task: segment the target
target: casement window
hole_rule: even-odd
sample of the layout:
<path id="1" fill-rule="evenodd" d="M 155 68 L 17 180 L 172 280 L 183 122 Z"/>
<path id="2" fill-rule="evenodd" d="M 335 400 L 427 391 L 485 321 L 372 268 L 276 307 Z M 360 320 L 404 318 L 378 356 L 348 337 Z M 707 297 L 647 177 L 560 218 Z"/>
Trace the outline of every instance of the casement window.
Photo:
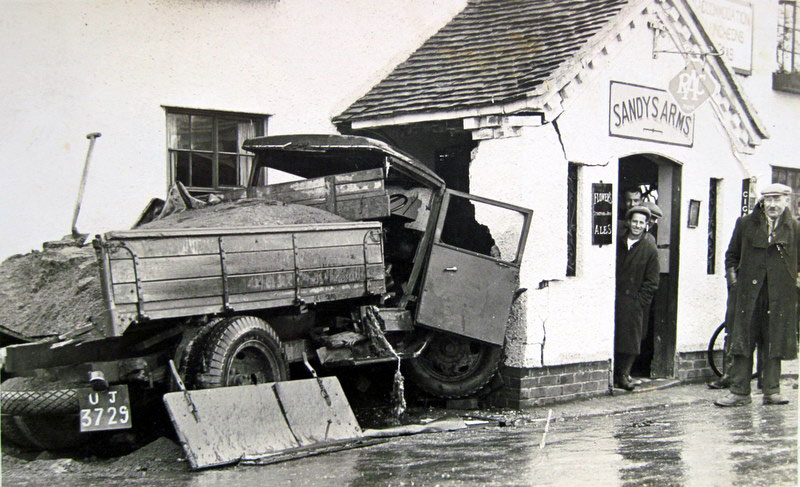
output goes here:
<path id="1" fill-rule="evenodd" d="M 246 185 L 254 156 L 242 149 L 243 142 L 249 138 L 266 135 L 268 115 L 199 110 L 165 107 L 167 122 L 169 178 L 170 185 L 178 181 L 194 193 L 204 193 L 224 188 L 239 187 Z"/>
<path id="2" fill-rule="evenodd" d="M 773 73 L 773 89 L 800 94 L 800 23 L 798 17 L 798 0 L 779 0 L 778 34 L 776 58 L 777 64 L 777 71 Z"/>

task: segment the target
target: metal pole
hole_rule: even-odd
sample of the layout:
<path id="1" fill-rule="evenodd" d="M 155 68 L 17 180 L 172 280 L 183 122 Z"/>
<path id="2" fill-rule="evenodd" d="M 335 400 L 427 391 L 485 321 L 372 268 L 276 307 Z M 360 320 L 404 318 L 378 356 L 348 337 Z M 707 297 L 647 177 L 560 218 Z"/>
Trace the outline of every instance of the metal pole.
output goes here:
<path id="1" fill-rule="evenodd" d="M 102 133 L 94 132 L 86 136 L 90 141 L 84 165 L 77 200 L 74 209 L 72 224 L 72 234 L 75 238 L 80 236 L 76 225 L 79 212 L 85 187 L 88 172 L 90 157 L 96 138 L 100 137 Z"/>

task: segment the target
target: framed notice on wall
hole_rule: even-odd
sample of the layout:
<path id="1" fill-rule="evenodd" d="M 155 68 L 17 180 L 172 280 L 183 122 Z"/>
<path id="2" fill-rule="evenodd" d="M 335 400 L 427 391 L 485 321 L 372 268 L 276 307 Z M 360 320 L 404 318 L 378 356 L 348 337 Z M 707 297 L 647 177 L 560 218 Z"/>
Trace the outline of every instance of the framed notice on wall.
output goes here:
<path id="1" fill-rule="evenodd" d="M 612 190 L 612 184 L 608 183 L 592 183 L 592 245 L 604 245 L 611 244 L 612 240 L 612 203 L 613 199 Z"/>

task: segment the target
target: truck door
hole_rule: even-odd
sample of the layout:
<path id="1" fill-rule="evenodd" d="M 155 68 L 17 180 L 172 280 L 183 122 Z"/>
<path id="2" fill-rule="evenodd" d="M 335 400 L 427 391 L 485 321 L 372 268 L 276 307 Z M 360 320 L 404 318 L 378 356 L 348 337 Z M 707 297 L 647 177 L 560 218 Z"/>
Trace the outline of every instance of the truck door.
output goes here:
<path id="1" fill-rule="evenodd" d="M 447 189 L 444 196 L 424 277 L 416 319 L 419 324 L 489 343 L 502 345 L 513 296 L 518 284 L 519 270 L 530 222 L 531 210 Z"/>

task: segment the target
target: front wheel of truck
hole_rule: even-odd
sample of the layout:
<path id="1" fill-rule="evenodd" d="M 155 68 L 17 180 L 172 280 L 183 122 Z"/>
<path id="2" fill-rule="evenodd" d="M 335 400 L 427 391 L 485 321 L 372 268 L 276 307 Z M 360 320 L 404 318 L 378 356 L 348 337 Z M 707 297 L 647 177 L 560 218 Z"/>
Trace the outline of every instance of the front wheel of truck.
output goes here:
<path id="1" fill-rule="evenodd" d="M 428 393 L 441 398 L 459 398 L 468 396 L 478 391 L 490 381 L 497 371 L 502 358 L 502 347 L 443 333 L 435 332 L 429 344 L 417 358 L 408 361 L 406 370 L 409 377 L 419 388 Z"/>
<path id="2" fill-rule="evenodd" d="M 278 335 L 266 321 L 252 316 L 236 316 L 217 323 L 204 340 L 202 361 L 196 383 L 201 389 L 283 381 L 288 379 L 288 367 Z"/>

